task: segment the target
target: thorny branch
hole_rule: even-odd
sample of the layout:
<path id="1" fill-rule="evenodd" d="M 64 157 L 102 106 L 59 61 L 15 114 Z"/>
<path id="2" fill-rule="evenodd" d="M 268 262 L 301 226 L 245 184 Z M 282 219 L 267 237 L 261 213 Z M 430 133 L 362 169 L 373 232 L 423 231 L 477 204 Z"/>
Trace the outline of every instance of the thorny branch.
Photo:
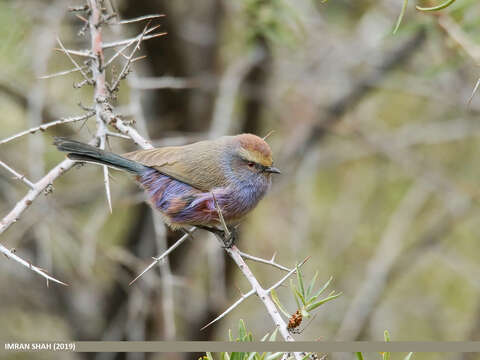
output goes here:
<path id="1" fill-rule="evenodd" d="M 0 145 L 28 134 L 44 130 L 52 126 L 84 120 L 96 115 L 97 125 L 96 137 L 99 141 L 99 146 L 104 148 L 107 135 L 111 135 L 107 128 L 107 124 L 111 124 L 122 133 L 130 138 L 143 148 L 151 148 L 150 143 L 141 137 L 136 130 L 126 124 L 112 112 L 112 108 L 108 101 L 110 94 L 106 86 L 105 75 L 105 69 L 101 67 L 104 62 L 103 57 L 103 48 L 120 46 L 131 42 L 130 38 L 125 42 L 107 44 L 102 41 L 101 32 L 102 13 L 99 4 L 94 0 L 89 0 L 90 15 L 88 20 L 92 42 L 92 49 L 87 52 L 67 50 L 58 38 L 61 49 L 74 65 L 75 69 L 60 73 L 65 74 L 76 71 L 80 71 L 88 84 L 95 85 L 94 98 L 95 110 L 84 115 L 55 121 L 27 130 L 0 141 Z M 49 171 L 45 176 L 35 183 L 30 182 L 13 169 L 2 163 L 3 167 L 27 184 L 31 189 L 0 222 L 0 235 L 4 232 L 13 224 L 17 222 L 23 213 L 43 191 L 51 192 L 53 188 L 52 183 L 60 176 L 74 166 L 76 162 L 66 159 Z M 87 75 L 85 67 L 78 64 L 70 55 L 77 55 L 86 56 L 92 59 L 90 69 L 92 76 L 91 80 Z M 28 263 L 2 246 L 2 252 L 10 258 L 24 265 Z M 47 275 L 43 270 L 28 264 L 28 267 L 46 278 L 61 283 Z M 110 206 L 108 171 L 104 170 L 107 197 Z M 161 34 L 154 34 L 150 37 L 144 36 L 142 40 L 161 36 Z M 57 73 L 43 78 L 49 78 L 61 74 Z"/>
<path id="2" fill-rule="evenodd" d="M 35 185 L 23 175 L 19 173 L 12 168 L 8 166 L 8 165 L 1 161 L 0 162 L 0 166 L 4 168 L 12 174 L 13 174 L 15 179 L 17 179 L 21 181 L 25 184 L 32 189 L 33 189 Z"/>
<path id="3" fill-rule="evenodd" d="M 39 131 L 44 131 L 49 128 L 57 125 L 71 123 L 86 120 L 95 115 L 95 112 L 89 112 L 85 114 L 78 116 L 65 118 L 54 121 L 40 125 L 18 133 L 11 136 L 0 141 L 0 145 L 4 144 L 11 141 L 21 137 L 25 135 L 37 133 L 35 132 Z"/>
<path id="4" fill-rule="evenodd" d="M 109 101 L 112 96 L 112 92 L 116 91 L 120 82 L 127 74 L 135 53 L 139 48 L 142 41 L 164 35 L 162 33 L 146 35 L 147 31 L 154 31 L 156 27 L 149 29 L 145 28 L 141 35 L 134 38 L 110 43 L 102 42 L 102 24 L 105 20 L 99 3 L 95 0 L 88 0 L 89 15 L 88 22 L 91 38 L 91 50 L 86 51 L 70 50 L 65 48 L 59 39 L 58 41 L 61 49 L 74 65 L 75 69 L 45 76 L 47 78 L 66 74 L 77 71 L 81 72 L 87 84 L 94 85 L 94 98 L 95 110 L 86 114 L 82 119 L 87 119 L 95 114 L 97 127 L 96 138 L 97 145 L 104 149 L 106 142 L 106 137 L 113 134 L 107 129 L 107 125 L 111 125 L 122 134 L 133 140 L 136 144 L 145 149 L 152 148 L 152 145 L 133 128 L 125 123 L 120 117 L 114 114 L 113 109 Z M 294 341 L 269 294 L 271 290 L 279 286 L 296 271 L 296 268 L 291 270 L 275 262 L 274 258 L 266 260 L 240 252 L 236 246 L 225 249 L 251 284 L 252 289 L 224 313 L 225 314 L 254 293 L 261 299 L 274 323 L 286 341 Z M 0 222 L 0 234 L 10 227 L 45 189 L 50 189 L 54 180 L 74 166 L 75 162 L 67 159 L 56 166 L 46 175 L 36 183 L 28 185 L 32 188 L 27 194 Z M 103 49 L 127 45 L 127 47 L 135 43 L 135 47 L 128 57 L 120 74 L 109 89 L 106 81 Z M 273 266 L 290 272 L 269 289 L 262 288 L 258 281 L 244 261 L 242 254 L 246 258 Z M 33 266 L 0 244 L 0 251 L 10 258 L 33 270 L 47 279 L 64 285 L 66 284 L 53 278 L 41 269 Z M 193 228 L 160 256 L 156 258 L 133 282 L 158 263 L 187 239 L 196 228 Z M 3 141 L 6 142 L 31 132 L 44 129 L 47 125 L 52 126 L 68 122 L 80 121 L 78 118 L 65 119 L 50 123 L 13 136 Z M 76 62 L 71 55 L 88 56 L 91 60 L 87 69 Z M 109 199 L 108 172 L 104 170 L 105 182 L 108 200 Z M 125 48 L 115 53 L 114 58 L 124 54 L 121 53 Z M 140 20 L 138 18 L 118 23 L 127 23 Z M 91 71 L 92 78 L 88 77 L 86 70 Z M 301 358 L 300 354 L 294 354 L 297 359 Z M 221 218 L 221 210 L 217 207 L 219 213 Z M 228 231 L 224 222 L 223 223 L 227 233 Z"/>

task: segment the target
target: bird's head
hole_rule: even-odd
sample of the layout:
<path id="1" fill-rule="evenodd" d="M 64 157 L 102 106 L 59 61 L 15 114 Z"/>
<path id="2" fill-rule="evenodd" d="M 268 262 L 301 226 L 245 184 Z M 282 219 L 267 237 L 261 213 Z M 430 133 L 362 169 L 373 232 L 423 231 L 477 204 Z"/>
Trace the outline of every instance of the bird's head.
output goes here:
<path id="1" fill-rule="evenodd" d="M 265 141 L 264 139 L 252 134 L 241 134 L 231 138 L 232 149 L 231 166 L 233 176 L 239 181 L 253 183 L 259 182 L 266 183 L 270 183 L 271 179 L 271 174 L 280 174 L 279 170 L 273 166 L 272 153 L 270 147 Z"/>

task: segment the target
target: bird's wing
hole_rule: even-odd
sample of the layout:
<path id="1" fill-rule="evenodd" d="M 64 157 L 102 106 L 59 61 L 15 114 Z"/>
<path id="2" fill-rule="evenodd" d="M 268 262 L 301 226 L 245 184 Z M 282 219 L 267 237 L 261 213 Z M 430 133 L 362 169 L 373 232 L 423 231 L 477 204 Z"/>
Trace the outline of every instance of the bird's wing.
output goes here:
<path id="1" fill-rule="evenodd" d="M 209 141 L 202 141 L 190 145 L 180 146 L 165 147 L 147 150 L 140 150 L 121 155 L 124 157 L 155 169 L 162 173 L 185 183 L 203 191 L 210 191 L 212 188 L 225 186 L 226 182 L 225 176 L 221 168 L 221 148 L 217 143 Z"/>

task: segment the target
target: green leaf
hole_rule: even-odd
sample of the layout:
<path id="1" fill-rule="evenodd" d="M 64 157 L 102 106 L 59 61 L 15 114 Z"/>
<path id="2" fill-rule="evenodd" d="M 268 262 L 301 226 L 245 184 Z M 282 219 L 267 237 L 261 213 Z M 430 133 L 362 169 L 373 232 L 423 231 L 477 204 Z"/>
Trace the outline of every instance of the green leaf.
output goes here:
<path id="1" fill-rule="evenodd" d="M 298 265 L 296 267 L 297 282 L 298 282 L 300 294 L 301 294 L 303 299 L 305 299 L 305 293 L 303 281 L 303 276 Z M 305 301 L 304 302 L 305 304 Z"/>
<path id="2" fill-rule="evenodd" d="M 386 331 L 385 329 L 384 334 L 384 338 L 385 342 L 390 342 L 390 335 L 387 329 Z M 390 358 L 390 352 L 383 352 L 382 355 L 383 360 L 389 360 Z"/>
<path id="3" fill-rule="evenodd" d="M 318 271 L 316 271 L 307 289 L 306 298 L 308 299 L 313 289 L 319 274 Z"/>
<path id="4" fill-rule="evenodd" d="M 307 311 L 311 311 L 320 306 L 342 295 L 342 293 L 338 293 L 334 295 L 332 295 L 317 302 L 309 305 L 306 308 Z"/>
<path id="5" fill-rule="evenodd" d="M 255 356 L 256 355 L 258 354 L 255 352 L 251 352 L 253 353 L 250 353 L 247 359 L 248 360 L 252 360 Z"/>
<path id="6" fill-rule="evenodd" d="M 276 341 L 276 339 L 278 332 L 278 328 L 276 328 L 272 333 L 269 339 L 269 341 L 274 342 L 272 341 Z"/>
<path id="7" fill-rule="evenodd" d="M 221 355 L 221 359 L 224 360 L 231 360 L 229 355 L 228 352 L 222 352 Z"/>
<path id="8" fill-rule="evenodd" d="M 385 330 L 384 333 L 384 338 L 385 342 L 390 342 L 390 336 L 388 330 Z"/>
<path id="9" fill-rule="evenodd" d="M 208 360 L 214 360 L 212 354 L 210 352 L 206 352 L 206 356 Z"/>
<path id="10" fill-rule="evenodd" d="M 240 318 L 239 323 L 239 329 L 238 329 L 240 341 L 244 341 L 242 340 L 247 336 L 247 332 L 245 324 L 242 318 L 241 320 Z"/>
<path id="11" fill-rule="evenodd" d="M 232 334 L 232 332 L 230 328 L 228 332 L 229 336 L 229 341 L 232 342 L 234 341 Z"/>
<path id="12" fill-rule="evenodd" d="M 239 352 L 232 352 L 230 356 L 230 360 L 243 360 L 243 353 Z"/>
<path id="13" fill-rule="evenodd" d="M 301 301 L 303 305 L 306 305 L 306 303 L 305 299 L 300 292 L 296 289 L 295 290 L 296 294 Z"/>
<path id="14" fill-rule="evenodd" d="M 407 354 L 407 356 L 405 356 L 404 360 L 411 360 L 412 355 L 413 357 L 413 352 L 409 352 L 411 353 Z"/>
<path id="15" fill-rule="evenodd" d="M 312 297 L 311 301 L 315 301 L 326 289 L 329 286 L 333 279 L 333 277 L 330 277 L 329 279 L 317 293 Z"/>
<path id="16" fill-rule="evenodd" d="M 356 352 L 357 360 L 364 360 L 363 356 L 361 352 Z"/>
<path id="17" fill-rule="evenodd" d="M 290 314 L 286 311 L 281 303 L 275 290 L 273 288 L 270 293 L 273 301 L 276 305 L 281 311 L 283 315 L 285 315 L 288 319 L 290 316 Z"/>
<path id="18" fill-rule="evenodd" d="M 395 35 L 399 28 L 403 18 L 406 12 L 407 7 L 408 3 L 408 0 L 404 0 L 401 11 L 397 20 L 395 27 L 393 31 L 393 35 L 394 33 Z"/>
<path id="19" fill-rule="evenodd" d="M 265 360 L 275 360 L 280 358 L 284 353 L 282 352 L 278 352 L 271 354 L 265 357 Z"/>
<path id="20" fill-rule="evenodd" d="M 310 358 L 310 355 L 313 353 L 307 353 L 302 359 L 302 360 L 306 360 Z"/>
<path id="21" fill-rule="evenodd" d="M 290 287 L 291 289 L 295 300 L 298 308 L 299 310 L 301 307 L 301 305 L 299 299 L 296 294 L 296 290 L 294 284 L 293 286 L 293 281 L 294 280 L 290 279 Z"/>
<path id="22" fill-rule="evenodd" d="M 265 342 L 269 335 L 269 333 L 268 333 L 262 337 L 260 341 L 263 342 Z"/>

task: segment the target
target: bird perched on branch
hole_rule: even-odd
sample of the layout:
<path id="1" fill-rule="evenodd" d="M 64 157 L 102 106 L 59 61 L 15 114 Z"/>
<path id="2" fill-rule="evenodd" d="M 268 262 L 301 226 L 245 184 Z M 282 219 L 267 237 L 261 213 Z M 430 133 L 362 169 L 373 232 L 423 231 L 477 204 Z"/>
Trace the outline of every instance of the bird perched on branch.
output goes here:
<path id="1" fill-rule="evenodd" d="M 231 233 L 234 234 L 234 226 L 250 211 L 257 205 L 271 185 L 271 173 L 281 173 L 273 164 L 271 148 L 263 139 L 253 134 L 242 134 L 234 136 L 226 136 L 213 140 L 202 141 L 183 146 L 176 146 L 134 151 L 121 156 L 80 142 L 63 138 L 56 138 L 54 143 L 58 149 L 67 153 L 68 158 L 82 162 L 90 162 L 105 165 L 135 174 L 138 181 L 145 190 L 153 207 L 161 212 L 166 223 L 173 229 L 193 225 L 217 234 L 224 233 L 219 228 L 221 224 L 217 204 Z M 231 246 L 235 239 L 232 235 L 229 239 L 225 239 L 225 246 Z"/>

